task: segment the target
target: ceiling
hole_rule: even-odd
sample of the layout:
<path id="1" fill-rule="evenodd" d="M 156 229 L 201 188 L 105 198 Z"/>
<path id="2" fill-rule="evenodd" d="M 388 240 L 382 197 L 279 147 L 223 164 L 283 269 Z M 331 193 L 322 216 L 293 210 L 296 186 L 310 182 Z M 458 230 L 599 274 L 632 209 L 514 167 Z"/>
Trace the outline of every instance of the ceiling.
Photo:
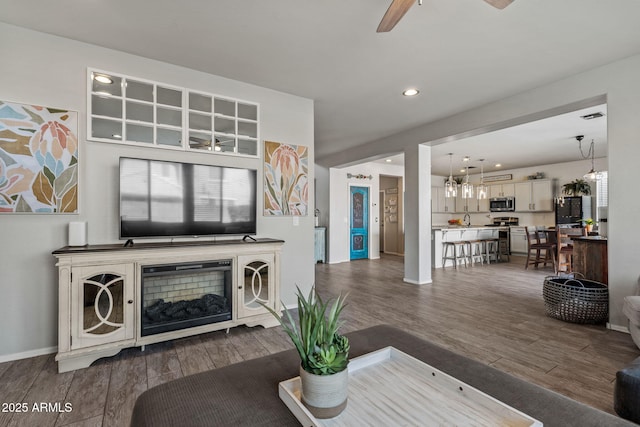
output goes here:
<path id="1" fill-rule="evenodd" d="M 414 5 L 390 33 L 376 33 L 377 26 L 391 0 L 333 0 L 311 1 L 289 0 L 192 0 L 185 2 L 170 0 L 64 0 L 58 1 L 26 0 L 0 0 L 1 21 L 154 59 L 313 99 L 315 103 L 315 149 L 316 159 L 533 88 L 640 52 L 640 0 L 616 0 L 615 6 L 603 0 L 516 0 L 504 10 L 495 9 L 481 0 L 425 0 L 422 6 Z M 412 98 L 402 97 L 401 92 L 408 87 L 417 87 L 421 94 Z"/>
<path id="2" fill-rule="evenodd" d="M 500 130 L 437 145 L 431 147 L 432 175 L 449 176 L 449 153 L 453 153 L 451 160 L 453 175 L 461 175 L 461 170 L 464 166 L 463 157 L 469 156 L 470 174 L 480 173 L 481 158 L 486 160 L 482 162 L 485 173 L 529 167 L 583 160 L 588 154 L 590 143 L 594 141 L 594 158 L 607 157 L 607 105 L 600 105 Z M 404 156 L 400 154 L 377 160 L 376 162 L 400 165 L 404 164 Z M 587 120 L 581 117 L 597 112 L 602 113 L 603 117 Z M 581 153 L 576 136 L 584 135 Z"/>

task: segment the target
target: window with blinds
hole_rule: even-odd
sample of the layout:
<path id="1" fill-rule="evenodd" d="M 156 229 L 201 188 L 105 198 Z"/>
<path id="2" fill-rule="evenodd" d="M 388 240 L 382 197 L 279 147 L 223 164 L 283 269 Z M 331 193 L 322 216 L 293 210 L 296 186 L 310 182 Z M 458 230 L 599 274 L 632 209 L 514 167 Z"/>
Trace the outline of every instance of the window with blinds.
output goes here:
<path id="1" fill-rule="evenodd" d="M 603 207 L 608 207 L 608 173 L 609 172 L 605 171 L 600 172 L 601 177 L 596 183 L 596 208 Z M 596 209 L 596 216 L 598 216 L 598 209 Z"/>

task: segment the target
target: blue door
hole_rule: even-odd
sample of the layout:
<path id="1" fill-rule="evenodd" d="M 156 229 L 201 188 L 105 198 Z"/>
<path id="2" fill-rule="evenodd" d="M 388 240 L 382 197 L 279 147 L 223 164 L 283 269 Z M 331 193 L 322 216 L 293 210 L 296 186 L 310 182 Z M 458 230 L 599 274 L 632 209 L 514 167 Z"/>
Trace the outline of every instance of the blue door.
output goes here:
<path id="1" fill-rule="evenodd" d="M 369 214 L 368 209 L 369 187 L 352 187 L 350 189 L 350 258 L 351 260 L 368 258 L 368 250 Z"/>

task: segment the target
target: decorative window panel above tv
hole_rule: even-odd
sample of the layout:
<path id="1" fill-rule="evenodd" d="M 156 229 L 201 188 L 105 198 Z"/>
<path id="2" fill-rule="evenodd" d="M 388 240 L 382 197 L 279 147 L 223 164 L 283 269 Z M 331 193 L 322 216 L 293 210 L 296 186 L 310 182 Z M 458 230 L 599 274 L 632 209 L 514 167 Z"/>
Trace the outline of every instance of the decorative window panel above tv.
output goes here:
<path id="1" fill-rule="evenodd" d="M 207 93 L 99 70 L 88 69 L 88 139 L 96 141 L 210 153 L 259 157 L 259 104 Z"/>

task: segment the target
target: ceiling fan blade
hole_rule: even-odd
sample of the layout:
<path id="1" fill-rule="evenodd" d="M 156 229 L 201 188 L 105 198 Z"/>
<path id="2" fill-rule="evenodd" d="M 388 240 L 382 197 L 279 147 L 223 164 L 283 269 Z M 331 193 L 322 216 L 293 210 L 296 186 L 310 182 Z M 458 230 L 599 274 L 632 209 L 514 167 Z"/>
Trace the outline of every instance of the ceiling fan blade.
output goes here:
<path id="1" fill-rule="evenodd" d="M 393 0 L 391 4 L 382 19 L 377 29 L 377 33 L 384 32 L 388 32 L 394 28 L 395 26 L 416 1 L 414 0 Z"/>
<path id="2" fill-rule="evenodd" d="M 515 0 L 486 0 L 484 1 L 498 9 L 504 9 L 509 5 Z"/>

